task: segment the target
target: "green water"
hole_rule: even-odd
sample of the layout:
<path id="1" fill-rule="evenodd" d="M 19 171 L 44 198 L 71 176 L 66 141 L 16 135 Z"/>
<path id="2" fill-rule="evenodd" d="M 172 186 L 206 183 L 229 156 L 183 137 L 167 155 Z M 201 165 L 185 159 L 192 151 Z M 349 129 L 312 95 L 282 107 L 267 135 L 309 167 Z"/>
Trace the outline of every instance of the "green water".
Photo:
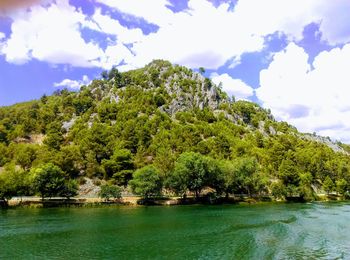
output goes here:
<path id="1" fill-rule="evenodd" d="M 0 210 L 0 259 L 194 259 L 350 259 L 350 203 L 316 203 L 314 204 L 276 204 L 249 206 L 230 205 L 226 206 L 184 206 L 160 207 L 81 208 L 31 209 Z"/>

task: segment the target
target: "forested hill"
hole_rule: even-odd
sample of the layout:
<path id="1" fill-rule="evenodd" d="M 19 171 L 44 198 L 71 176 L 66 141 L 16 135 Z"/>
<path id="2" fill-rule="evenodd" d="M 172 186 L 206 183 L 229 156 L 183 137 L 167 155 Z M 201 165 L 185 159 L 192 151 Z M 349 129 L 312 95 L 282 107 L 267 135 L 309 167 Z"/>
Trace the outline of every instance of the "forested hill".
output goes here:
<path id="1" fill-rule="evenodd" d="M 79 92 L 61 90 L 50 96 L 44 96 L 39 100 L 0 108 L 0 199 L 12 195 L 37 193 L 44 196 L 62 194 L 59 188 L 48 195 L 40 186 L 44 177 L 61 176 L 66 190 L 84 182 L 85 177 L 107 181 L 111 184 L 132 189 L 134 193 L 148 197 L 164 192 L 183 195 L 189 192 L 200 196 L 203 190 L 211 190 L 218 195 L 228 193 L 271 194 L 276 197 L 299 196 L 312 199 L 319 192 L 336 192 L 346 195 L 350 187 L 350 167 L 349 146 L 333 143 L 315 136 L 301 134 L 293 127 L 284 122 L 276 122 L 270 112 L 253 103 L 245 101 L 236 101 L 202 75 L 184 67 L 158 60 L 141 69 L 121 73 L 114 69 L 102 74 L 102 79 L 95 80 L 88 86 L 82 86 Z"/>

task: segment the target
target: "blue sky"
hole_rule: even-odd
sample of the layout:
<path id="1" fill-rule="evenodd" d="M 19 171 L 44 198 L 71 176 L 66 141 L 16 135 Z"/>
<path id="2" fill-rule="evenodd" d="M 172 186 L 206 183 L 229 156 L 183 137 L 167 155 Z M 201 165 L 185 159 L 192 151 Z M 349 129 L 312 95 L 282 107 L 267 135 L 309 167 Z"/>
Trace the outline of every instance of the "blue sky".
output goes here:
<path id="1" fill-rule="evenodd" d="M 283 0 L 127 0 L 13 0 L 0 2 L 0 106 L 33 99 L 65 87 L 75 90 L 99 76 L 101 72 L 115 66 L 121 71 L 142 67 L 154 59 L 164 59 L 196 69 L 200 67 L 206 68 L 206 75 L 217 84 L 221 82 L 224 90 L 238 99 L 252 100 L 271 110 L 277 119 L 289 122 L 303 132 L 313 132 L 350 143 L 350 75 L 349 71 L 350 65 L 350 0 L 305 0 L 301 1 Z"/>

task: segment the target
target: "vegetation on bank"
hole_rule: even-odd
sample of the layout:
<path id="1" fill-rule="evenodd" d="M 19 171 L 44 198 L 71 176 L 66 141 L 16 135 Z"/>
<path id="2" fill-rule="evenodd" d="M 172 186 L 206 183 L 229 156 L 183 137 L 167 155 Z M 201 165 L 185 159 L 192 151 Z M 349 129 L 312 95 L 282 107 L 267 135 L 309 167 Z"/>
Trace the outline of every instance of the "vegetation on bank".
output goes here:
<path id="1" fill-rule="evenodd" d="M 350 165 L 349 146 L 339 143 L 339 151 L 335 151 L 324 143 L 306 138 L 293 127 L 284 122 L 276 122 L 270 112 L 253 103 L 245 101 L 235 101 L 209 80 L 184 67 L 172 65 L 164 61 L 155 61 L 141 69 L 120 73 L 115 69 L 103 74 L 101 79 L 93 81 L 89 86 L 83 86 L 79 92 L 60 90 L 51 96 L 44 96 L 39 100 L 0 108 L 0 200 L 6 200 L 14 196 L 39 195 L 43 198 L 59 196 L 70 198 L 77 194 L 79 181 L 84 177 L 103 179 L 106 186 L 101 187 L 101 196 L 106 199 L 119 198 L 122 189 L 128 189 L 148 199 L 162 194 L 184 196 L 192 194 L 198 198 L 205 193 L 210 193 L 217 197 L 231 196 L 235 194 L 260 195 L 271 195 L 277 198 L 299 197 L 305 199 L 313 199 L 318 192 L 337 193 L 347 197 L 350 189 Z"/>

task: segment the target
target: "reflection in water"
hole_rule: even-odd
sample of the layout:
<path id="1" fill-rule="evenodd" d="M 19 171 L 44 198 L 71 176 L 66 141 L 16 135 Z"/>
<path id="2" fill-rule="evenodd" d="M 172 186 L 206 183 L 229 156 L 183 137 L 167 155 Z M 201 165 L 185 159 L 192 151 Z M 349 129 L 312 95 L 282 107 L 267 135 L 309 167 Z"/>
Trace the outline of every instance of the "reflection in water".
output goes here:
<path id="1" fill-rule="evenodd" d="M 336 259 L 350 258 L 350 247 L 348 242 L 350 238 L 350 224 L 348 220 L 350 209 L 350 205 L 345 203 L 315 203 L 313 204 L 274 204 L 250 206 L 195 206 L 149 207 L 92 208 L 24 209 L 0 211 L 0 243 L 1 247 L 0 259 L 25 259 L 32 258 L 41 259 L 54 258 L 58 259 L 97 258 L 159 258 L 214 259 Z"/>

